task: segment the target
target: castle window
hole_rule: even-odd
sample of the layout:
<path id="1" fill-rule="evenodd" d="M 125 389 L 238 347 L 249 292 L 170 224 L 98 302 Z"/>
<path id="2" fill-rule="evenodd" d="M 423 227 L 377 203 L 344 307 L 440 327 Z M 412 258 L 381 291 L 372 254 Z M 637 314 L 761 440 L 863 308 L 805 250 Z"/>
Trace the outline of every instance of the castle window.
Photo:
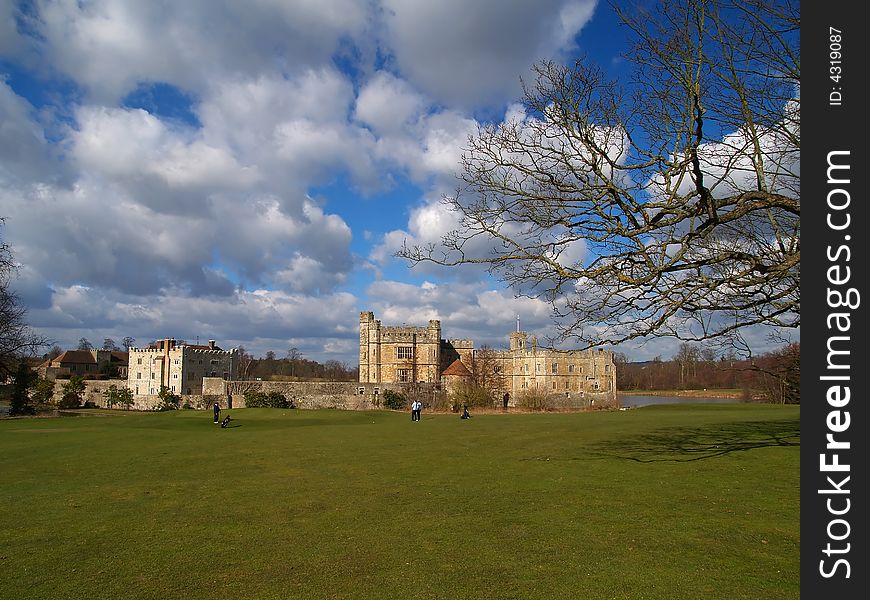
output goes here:
<path id="1" fill-rule="evenodd" d="M 552 389 L 555 390 L 557 389 L 557 382 L 553 381 L 552 384 Z"/>
<path id="2" fill-rule="evenodd" d="M 535 372 L 538 373 L 540 372 L 540 369 L 541 365 L 537 363 L 536 362 L 535 368 Z"/>
<path id="3" fill-rule="evenodd" d="M 576 365 L 570 364 L 568 366 L 568 371 L 569 373 L 573 373 L 574 371 L 574 366 Z"/>
<path id="4" fill-rule="evenodd" d="M 411 369 L 397 369 L 397 378 L 398 382 L 402 383 L 406 383 L 411 381 Z"/>
<path id="5" fill-rule="evenodd" d="M 607 373 L 611 372 L 610 371 L 610 366 L 609 364 L 605 364 L 604 368 L 604 372 Z"/>
<path id="6" fill-rule="evenodd" d="M 136 377 L 136 379 L 140 379 L 142 378 L 141 373 L 142 372 L 137 372 Z"/>
<path id="7" fill-rule="evenodd" d="M 397 359 L 413 359 L 413 347 L 403 346 L 399 346 L 397 349 Z"/>
<path id="8" fill-rule="evenodd" d="M 558 363 L 554 363 L 556 362 L 552 363 L 551 368 L 552 373 L 554 374 L 558 373 Z"/>
<path id="9" fill-rule="evenodd" d="M 137 364 L 142 364 L 142 358 L 137 358 Z"/>

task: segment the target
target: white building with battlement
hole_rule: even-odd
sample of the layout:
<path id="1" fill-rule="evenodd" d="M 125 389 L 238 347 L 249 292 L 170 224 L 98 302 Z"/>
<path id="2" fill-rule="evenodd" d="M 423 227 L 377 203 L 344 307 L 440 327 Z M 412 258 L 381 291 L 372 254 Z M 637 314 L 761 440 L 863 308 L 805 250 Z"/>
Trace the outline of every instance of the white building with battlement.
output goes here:
<path id="1" fill-rule="evenodd" d="M 239 354 L 237 349 L 224 350 L 217 346 L 214 340 L 210 340 L 207 345 L 196 345 L 179 342 L 171 338 L 165 338 L 146 348 L 130 348 L 128 364 L 128 387 L 135 396 L 146 395 L 157 395 L 163 385 L 169 388 L 174 394 L 185 395 L 197 395 L 203 393 L 203 377 L 217 377 L 227 380 L 237 379 L 239 369 Z"/>

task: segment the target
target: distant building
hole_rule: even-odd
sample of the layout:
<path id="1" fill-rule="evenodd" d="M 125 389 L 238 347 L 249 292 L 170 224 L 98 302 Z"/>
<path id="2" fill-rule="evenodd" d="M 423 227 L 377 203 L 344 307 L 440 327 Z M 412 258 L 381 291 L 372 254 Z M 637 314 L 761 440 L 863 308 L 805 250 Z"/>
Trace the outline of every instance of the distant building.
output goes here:
<path id="1" fill-rule="evenodd" d="M 127 379 L 128 353 L 123 351 L 93 350 L 69 350 L 52 359 L 47 360 L 36 369 L 42 377 L 53 380 L 58 377 L 67 378 L 73 375 L 85 377 L 94 377 L 102 373 L 111 373 L 114 378 Z"/>
<path id="2" fill-rule="evenodd" d="M 404 326 L 383 326 L 372 312 L 361 312 L 360 317 L 360 383 L 448 383 L 458 378 L 468 378 L 477 369 L 488 371 L 487 382 L 508 397 L 504 400 L 513 406 L 516 395 L 531 390 L 570 397 L 603 396 L 616 398 L 616 368 L 612 352 L 601 350 L 559 350 L 537 346 L 537 337 L 520 330 L 509 335 L 509 350 L 475 351 L 473 341 L 466 339 L 441 339 L 441 321 L 431 319 L 426 327 Z"/>
<path id="3" fill-rule="evenodd" d="M 208 345 L 193 345 L 166 338 L 155 343 L 146 348 L 129 348 L 128 387 L 135 395 L 157 395 L 162 385 L 168 387 L 173 393 L 182 395 L 203 394 L 203 377 L 215 377 L 227 380 L 238 378 L 239 354 L 237 348 L 226 351 L 217 346 L 214 340 L 210 340 Z"/>

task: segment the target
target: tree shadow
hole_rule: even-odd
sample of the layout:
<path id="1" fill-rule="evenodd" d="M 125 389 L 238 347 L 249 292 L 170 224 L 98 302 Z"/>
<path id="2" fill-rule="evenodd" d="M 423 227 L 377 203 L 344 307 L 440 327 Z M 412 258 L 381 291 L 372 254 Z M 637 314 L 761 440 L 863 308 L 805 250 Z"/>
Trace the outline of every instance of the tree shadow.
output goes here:
<path id="1" fill-rule="evenodd" d="M 647 434 L 599 443 L 589 448 L 592 453 L 640 462 L 688 462 L 718 457 L 732 453 L 770 447 L 800 447 L 800 431 L 799 420 L 777 420 L 773 421 L 741 422 L 694 428 L 674 428 L 661 430 Z"/>

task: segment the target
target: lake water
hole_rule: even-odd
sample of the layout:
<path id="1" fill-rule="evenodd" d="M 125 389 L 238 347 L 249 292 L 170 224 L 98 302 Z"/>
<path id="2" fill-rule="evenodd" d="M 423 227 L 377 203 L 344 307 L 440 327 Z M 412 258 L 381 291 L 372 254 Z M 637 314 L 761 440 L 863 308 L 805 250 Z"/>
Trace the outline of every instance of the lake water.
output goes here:
<path id="1" fill-rule="evenodd" d="M 643 395 L 620 395 L 619 397 L 623 407 L 637 407 L 656 404 L 680 404 L 703 403 L 738 403 L 742 400 L 735 398 L 718 398 L 696 397 L 647 396 Z"/>

